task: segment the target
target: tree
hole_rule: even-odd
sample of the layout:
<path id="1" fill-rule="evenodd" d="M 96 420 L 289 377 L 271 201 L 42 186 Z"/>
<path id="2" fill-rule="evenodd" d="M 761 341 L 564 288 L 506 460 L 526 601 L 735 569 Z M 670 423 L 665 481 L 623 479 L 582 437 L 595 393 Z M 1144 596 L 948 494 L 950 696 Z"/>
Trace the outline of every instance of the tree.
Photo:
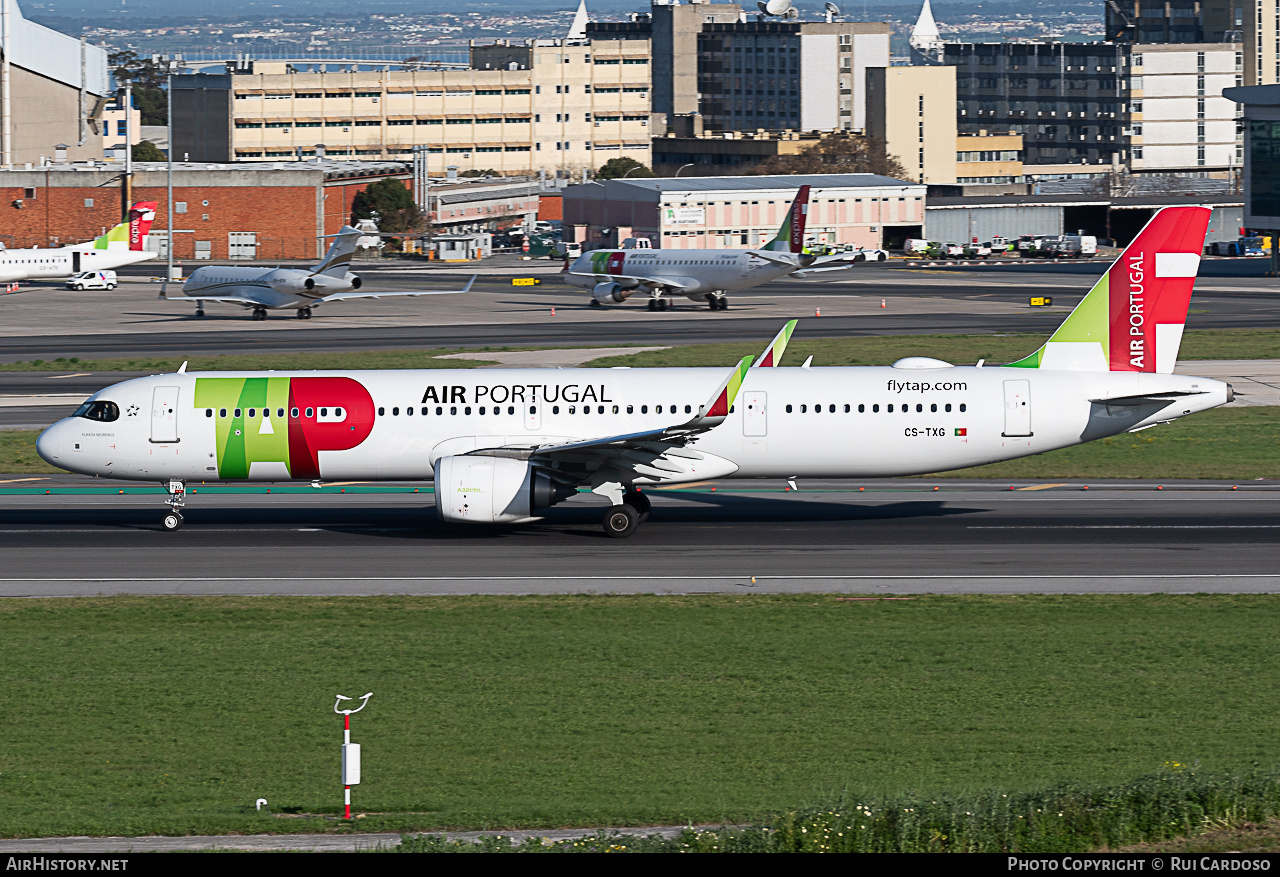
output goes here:
<path id="1" fill-rule="evenodd" d="M 165 153 L 158 148 L 150 140 L 144 140 L 131 146 L 132 160 L 136 162 L 145 161 L 166 161 L 167 157 Z"/>
<path id="2" fill-rule="evenodd" d="M 412 195 L 401 180 L 388 178 L 371 184 L 354 197 L 352 207 L 352 223 L 365 219 L 376 218 L 380 231 L 401 233 L 419 231 L 423 219 L 421 211 L 414 202 Z"/>
<path id="3" fill-rule="evenodd" d="M 117 82 L 122 84 L 126 80 L 132 81 L 134 102 L 141 112 L 141 125 L 166 125 L 168 121 L 165 87 L 166 76 L 160 67 L 150 58 L 141 58 L 134 52 L 127 50 L 109 53 L 108 63 Z"/>
<path id="4" fill-rule="evenodd" d="M 634 159 L 627 157 L 617 157 L 609 160 L 596 172 L 595 179 L 602 180 L 621 178 L 627 176 L 634 178 L 655 178 L 654 172 Z"/>
<path id="5" fill-rule="evenodd" d="M 884 141 L 877 138 L 854 134 L 833 134 L 824 137 L 795 154 L 773 156 L 752 167 L 749 173 L 776 175 L 800 175 L 854 173 L 871 173 L 901 179 L 907 178 L 907 171 L 896 158 L 888 155 Z"/>

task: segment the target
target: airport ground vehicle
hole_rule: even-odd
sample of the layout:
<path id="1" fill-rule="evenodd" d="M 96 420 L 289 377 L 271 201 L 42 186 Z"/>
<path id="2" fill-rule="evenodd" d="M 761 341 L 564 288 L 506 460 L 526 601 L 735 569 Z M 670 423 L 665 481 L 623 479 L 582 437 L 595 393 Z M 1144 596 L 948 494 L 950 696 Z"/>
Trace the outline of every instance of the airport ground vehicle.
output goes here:
<path id="1" fill-rule="evenodd" d="M 1211 210 L 1200 207 L 1169 207 L 1159 212 L 1040 349 L 1008 365 L 959 366 L 924 356 L 906 357 L 888 367 L 779 368 L 794 322 L 786 324 L 753 367 L 749 355 L 731 368 L 425 370 L 185 373 L 154 375 L 106 387 L 39 437 L 36 450 L 46 462 L 74 472 L 167 484 L 171 504 L 162 526 L 178 529 L 187 480 L 433 480 L 437 515 L 447 523 L 522 524 L 584 487 L 610 502 L 601 524 L 610 537 L 629 536 L 651 511 L 642 488 L 727 478 L 878 477 L 920 474 L 1022 457 L 1150 427 L 1232 401 L 1232 387 L 1216 380 L 1173 373 Z"/>
<path id="2" fill-rule="evenodd" d="M 68 288 L 76 290 L 97 289 L 114 290 L 118 285 L 117 274 L 113 271 L 108 270 L 104 271 L 84 271 L 77 274 L 68 279 L 65 284 Z"/>

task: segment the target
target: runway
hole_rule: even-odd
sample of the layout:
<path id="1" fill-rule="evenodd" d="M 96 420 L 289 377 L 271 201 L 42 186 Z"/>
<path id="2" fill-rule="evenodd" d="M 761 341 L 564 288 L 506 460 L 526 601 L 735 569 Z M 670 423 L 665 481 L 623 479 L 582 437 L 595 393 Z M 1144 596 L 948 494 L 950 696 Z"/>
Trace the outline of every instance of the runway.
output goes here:
<path id="1" fill-rule="evenodd" d="M 803 482 L 795 493 L 774 482 L 722 482 L 689 489 L 652 491 L 654 514 L 630 540 L 609 540 L 598 526 L 604 503 L 586 494 L 550 510 L 542 523 L 510 527 L 450 526 L 436 522 L 427 486 L 356 494 L 357 486 L 266 492 L 266 485 L 189 496 L 184 529 L 170 534 L 158 529 L 163 497 L 157 490 L 121 494 L 97 481 L 95 494 L 43 494 L 61 484 L 90 485 L 90 480 L 61 476 L 0 484 L 0 597 L 46 597 L 106 594 L 265 595 L 652 593 L 839 593 L 868 598 L 927 593 L 1252 593 L 1280 591 L 1280 485 L 1126 483 L 1079 485 L 1000 484 L 929 482 Z"/>

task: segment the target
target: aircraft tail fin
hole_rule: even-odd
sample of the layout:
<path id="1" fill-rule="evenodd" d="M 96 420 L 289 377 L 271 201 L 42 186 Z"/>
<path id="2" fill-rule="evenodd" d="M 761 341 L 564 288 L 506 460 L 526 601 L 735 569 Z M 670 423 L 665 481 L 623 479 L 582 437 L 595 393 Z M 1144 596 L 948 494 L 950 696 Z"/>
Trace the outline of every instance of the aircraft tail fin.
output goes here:
<path id="1" fill-rule="evenodd" d="M 89 244 L 77 249 L 144 251 L 144 239 L 149 233 L 155 218 L 158 202 L 137 202 L 129 210 L 128 218 Z"/>
<path id="2" fill-rule="evenodd" d="M 766 348 L 753 366 L 757 368 L 766 367 L 778 367 L 789 341 L 791 336 L 798 321 L 793 319 L 787 322 Z"/>
<path id="3" fill-rule="evenodd" d="M 346 275 L 349 270 L 358 242 L 365 233 L 347 224 L 335 236 L 323 260 L 312 268 L 313 273 L 330 275 L 342 277 Z"/>
<path id="4" fill-rule="evenodd" d="M 804 252 L 805 229 L 809 207 L 808 201 L 810 189 L 810 185 L 802 185 L 790 207 L 787 216 L 776 237 L 762 249 L 763 250 L 797 253 Z"/>
<path id="5" fill-rule="evenodd" d="M 1044 345 L 1028 357 L 1007 365 L 1011 367 L 1065 370 L 1171 373 L 1175 363 L 1199 266 L 1211 209 L 1206 207 L 1168 207 L 1158 211 Z"/>

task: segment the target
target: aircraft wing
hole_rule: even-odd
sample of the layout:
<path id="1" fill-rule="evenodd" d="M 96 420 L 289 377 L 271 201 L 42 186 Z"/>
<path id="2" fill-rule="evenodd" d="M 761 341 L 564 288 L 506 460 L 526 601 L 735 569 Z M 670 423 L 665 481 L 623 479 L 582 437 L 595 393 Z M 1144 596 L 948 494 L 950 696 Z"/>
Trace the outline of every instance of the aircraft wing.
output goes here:
<path id="1" fill-rule="evenodd" d="M 673 287 L 679 290 L 694 290 L 702 284 L 693 278 L 668 277 L 654 277 L 635 275 L 588 273 L 584 272 L 566 272 L 574 276 L 595 278 L 599 282 L 622 281 L 630 281 L 640 284 L 668 287 Z"/>
<path id="2" fill-rule="evenodd" d="M 700 460 L 702 455 L 685 447 L 699 435 L 712 429 L 726 419 L 754 357 L 748 356 L 741 360 L 707 402 L 686 421 L 650 430 L 572 441 L 554 442 L 532 447 L 501 447 L 475 450 L 468 455 L 510 457 L 557 464 L 555 474 L 567 482 L 580 483 L 596 470 L 606 466 L 659 481 L 673 474 L 684 474 L 688 469 L 668 458 Z"/>
<path id="3" fill-rule="evenodd" d="M 433 295 L 463 294 L 470 291 L 478 275 L 474 275 L 462 289 L 448 290 L 369 290 L 361 289 L 356 291 L 337 293 L 322 297 L 319 301 L 331 301 L 370 297 L 375 298 L 394 296 L 410 296 Z"/>

